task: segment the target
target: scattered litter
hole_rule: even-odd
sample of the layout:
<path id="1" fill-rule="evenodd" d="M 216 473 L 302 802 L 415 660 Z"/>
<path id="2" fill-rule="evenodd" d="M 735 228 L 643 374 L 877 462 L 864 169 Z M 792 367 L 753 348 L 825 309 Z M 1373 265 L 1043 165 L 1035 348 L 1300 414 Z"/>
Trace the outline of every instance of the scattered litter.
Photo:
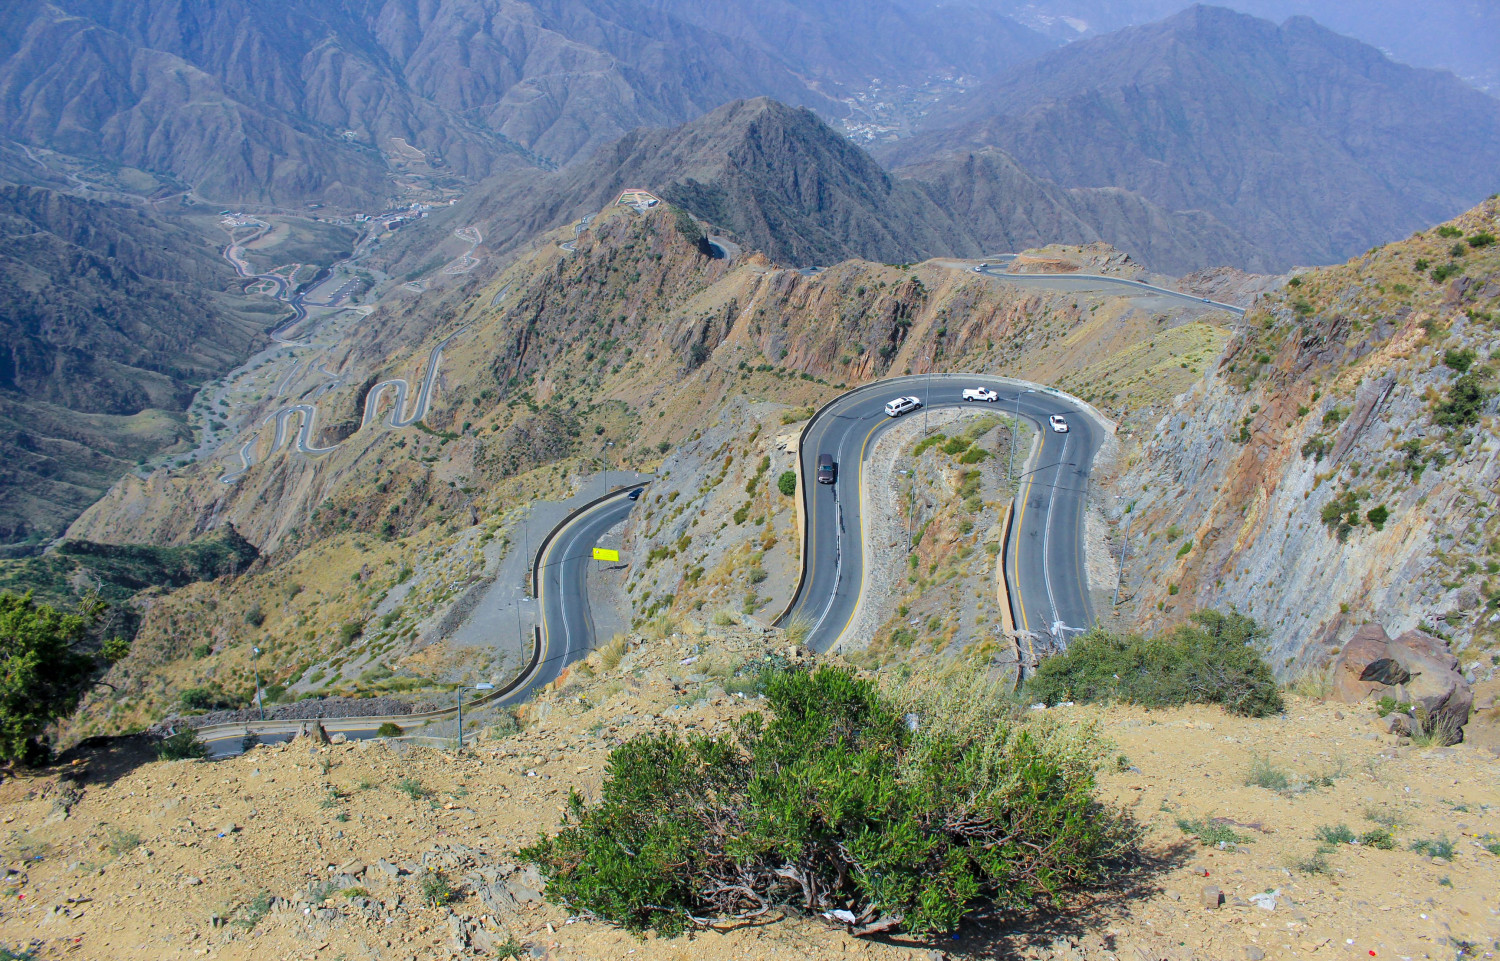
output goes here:
<path id="1" fill-rule="evenodd" d="M 842 909 L 837 909 L 823 914 L 824 917 L 832 920 L 836 920 L 846 924 L 852 924 L 856 922 L 857 918 L 852 912 Z"/>
<path id="2" fill-rule="evenodd" d="M 1274 889 L 1273 891 L 1260 893 L 1252 895 L 1248 899 L 1250 902 L 1263 910 L 1270 911 L 1274 911 L 1277 905 L 1277 900 L 1281 897 L 1281 893 L 1280 889 Z"/>

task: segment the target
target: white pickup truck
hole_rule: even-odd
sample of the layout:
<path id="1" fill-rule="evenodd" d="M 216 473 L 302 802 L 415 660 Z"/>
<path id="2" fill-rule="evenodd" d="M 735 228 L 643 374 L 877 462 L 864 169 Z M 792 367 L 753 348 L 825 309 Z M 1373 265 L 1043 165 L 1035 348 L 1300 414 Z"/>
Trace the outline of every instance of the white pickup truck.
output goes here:
<path id="1" fill-rule="evenodd" d="M 962 392 L 962 397 L 965 402 L 995 402 L 998 398 L 997 392 L 991 389 L 983 387 L 966 388 Z"/>

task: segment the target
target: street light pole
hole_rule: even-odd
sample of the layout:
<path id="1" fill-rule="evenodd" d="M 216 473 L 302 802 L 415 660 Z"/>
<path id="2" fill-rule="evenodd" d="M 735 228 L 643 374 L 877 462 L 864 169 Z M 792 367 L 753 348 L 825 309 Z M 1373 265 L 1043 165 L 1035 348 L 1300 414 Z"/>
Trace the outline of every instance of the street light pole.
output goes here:
<path id="1" fill-rule="evenodd" d="M 928 415 L 930 407 L 930 395 L 932 372 L 932 368 L 935 362 L 935 354 L 929 356 L 929 369 L 927 373 L 927 377 L 924 402 L 923 406 L 924 414 L 924 423 L 923 434 L 927 435 L 929 422 Z"/>
<path id="2" fill-rule="evenodd" d="M 1125 556 L 1128 549 L 1128 538 L 1131 518 L 1127 514 L 1125 529 L 1121 549 L 1116 587 L 1114 593 L 1113 606 L 1118 607 L 1120 589 L 1123 578 L 1123 567 L 1125 560 Z"/>
<path id="3" fill-rule="evenodd" d="M 457 691 L 457 752 L 461 754 L 463 743 L 463 729 L 462 702 L 464 687 L 459 687 Z"/>
<path id="4" fill-rule="evenodd" d="M 265 715 L 261 682 L 258 667 L 258 658 L 261 653 L 261 649 L 257 647 L 252 647 L 253 656 L 252 661 L 254 669 L 256 684 L 256 698 L 260 719 L 264 721 Z"/>

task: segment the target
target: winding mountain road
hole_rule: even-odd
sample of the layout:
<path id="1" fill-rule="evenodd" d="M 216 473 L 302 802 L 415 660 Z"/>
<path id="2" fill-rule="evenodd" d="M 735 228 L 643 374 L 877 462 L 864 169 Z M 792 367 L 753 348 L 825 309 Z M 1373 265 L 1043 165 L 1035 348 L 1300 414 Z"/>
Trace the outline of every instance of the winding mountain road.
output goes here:
<path id="1" fill-rule="evenodd" d="M 988 375 L 935 374 L 894 378 L 857 388 L 828 403 L 804 428 L 799 454 L 806 528 L 803 573 L 795 597 L 778 624 L 799 620 L 811 625 L 806 644 L 821 653 L 842 644 L 862 600 L 866 554 L 862 528 L 864 466 L 877 435 L 897 422 L 884 413 L 884 404 L 898 396 L 915 395 L 931 408 L 976 406 L 962 400 L 963 388 L 983 386 L 997 391 L 996 412 L 1019 416 L 1038 426 L 1040 445 L 1023 470 L 1006 542 L 1005 574 L 1017 631 L 1061 649 L 1069 633 L 1087 629 L 1093 621 L 1084 562 L 1084 518 L 1089 469 L 1108 429 L 1103 419 L 1083 402 L 1041 385 Z M 838 482 L 830 486 L 805 482 L 815 476 L 817 457 L 831 453 L 839 467 Z M 1062 413 L 1071 429 L 1062 435 L 1047 428 L 1047 418 Z M 903 417 L 922 417 L 918 410 Z"/>
<path id="2" fill-rule="evenodd" d="M 777 623 L 800 619 L 812 625 L 806 643 L 821 653 L 841 644 L 866 590 L 863 521 L 864 464 L 877 436 L 897 423 L 883 412 L 887 400 L 913 394 L 932 408 L 975 406 L 961 399 L 964 387 L 986 386 L 998 392 L 999 402 L 983 405 L 1034 423 L 1039 438 L 1021 469 L 1002 560 L 1015 625 L 1034 663 L 1039 647 L 1063 649 L 1071 632 L 1086 630 L 1093 622 L 1085 564 L 1084 528 L 1089 471 L 1110 426 L 1086 403 L 1045 386 L 991 375 L 935 374 L 893 378 L 856 388 L 827 403 L 805 425 L 798 450 L 806 528 L 802 576 L 791 604 Z M 604 533 L 623 521 L 637 502 L 629 494 L 645 486 L 643 482 L 616 489 L 573 511 L 551 530 L 530 563 L 542 616 L 532 660 L 506 688 L 470 703 L 519 703 L 558 678 L 565 667 L 588 654 L 597 644 L 586 584 L 594 547 Z M 233 753 L 248 730 L 268 740 L 292 738 L 311 721 L 286 720 L 218 725 L 201 733 L 215 754 Z M 407 729 L 452 718 L 455 708 L 422 714 L 322 720 L 325 731 L 369 738 L 387 720 Z M 324 452 L 310 446 L 314 411 L 308 404 L 279 410 L 273 450 L 285 442 L 285 424 L 293 413 L 300 413 L 299 451 Z M 813 484 L 818 454 L 831 453 L 840 466 L 838 484 Z M 418 407 L 423 407 L 443 347 L 459 330 L 433 348 Z M 1064 434 L 1047 429 L 1052 414 L 1063 414 L 1070 429 Z M 365 423 L 373 422 L 376 407 L 367 399 Z M 405 393 L 397 388 L 398 409 L 404 406 Z M 248 468 L 247 444 L 240 457 Z"/>
<path id="3" fill-rule="evenodd" d="M 376 422 L 380 397 L 388 388 L 395 392 L 394 403 L 387 419 L 387 426 L 394 429 L 408 427 L 426 417 L 430 406 L 432 388 L 440 365 L 442 350 L 454 339 L 469 328 L 465 326 L 455 331 L 436 344 L 429 352 L 425 375 L 412 413 L 403 419 L 400 415 L 405 410 L 409 386 L 405 379 L 397 378 L 378 383 L 372 387 L 366 397 L 361 429 Z"/>
<path id="4" fill-rule="evenodd" d="M 524 702 L 535 692 L 556 680 L 567 666 L 587 655 L 597 645 L 585 579 L 592 561 L 592 549 L 605 532 L 622 522 L 636 503 L 630 492 L 646 487 L 644 481 L 616 489 L 569 513 L 543 540 L 531 565 L 532 582 L 536 587 L 544 618 L 531 659 L 515 679 L 501 689 L 474 699 L 464 706 L 470 711 L 482 705 L 503 705 Z M 394 723 L 410 734 L 429 724 L 447 721 L 457 715 L 457 707 L 416 714 L 314 719 L 290 719 L 224 723 L 201 729 L 199 735 L 215 757 L 238 753 L 247 733 L 253 732 L 265 743 L 290 739 L 319 723 L 328 734 L 341 733 L 354 739 L 374 737 L 383 723 Z"/>
<path id="5" fill-rule="evenodd" d="M 1122 277 L 1081 273 L 1007 273 L 1004 265 L 1015 255 L 1003 255 L 1002 263 L 973 268 L 966 268 L 1020 287 L 1038 287 L 1047 289 L 1080 292 L 1116 288 L 1157 295 L 1202 306 L 1226 310 L 1238 316 L 1245 315 L 1245 308 Z M 964 268 L 962 264 L 949 264 L 955 269 Z"/>

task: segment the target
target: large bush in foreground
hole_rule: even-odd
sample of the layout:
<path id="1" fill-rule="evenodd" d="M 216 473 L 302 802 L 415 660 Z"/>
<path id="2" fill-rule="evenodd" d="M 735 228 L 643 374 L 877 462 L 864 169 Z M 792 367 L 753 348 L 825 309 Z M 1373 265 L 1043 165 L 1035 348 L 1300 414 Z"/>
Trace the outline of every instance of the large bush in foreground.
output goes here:
<path id="1" fill-rule="evenodd" d="M 1105 811 L 1093 795 L 1101 741 L 1088 729 L 1006 719 L 1003 697 L 916 697 L 900 703 L 849 672 L 827 668 L 773 674 L 767 683 L 769 718 L 750 714 L 727 739 L 650 735 L 617 748 L 611 756 L 600 800 L 591 806 L 574 793 L 566 828 L 520 853 L 548 876 L 548 899 L 634 929 L 673 933 L 711 918 L 754 916 L 778 907 L 809 911 L 849 910 L 863 930 L 949 931 L 977 907 L 1018 908 L 1059 897 L 1068 887 L 1098 881 L 1133 842 L 1133 827 L 1116 812 Z"/>
<path id="2" fill-rule="evenodd" d="M 1284 706 L 1273 675 L 1258 649 L 1267 632 L 1252 619 L 1233 612 L 1200 611 L 1193 615 L 1192 622 L 1157 636 L 1116 635 L 1099 629 L 1072 642 L 1066 652 L 1044 660 L 1026 686 L 1026 693 L 1033 699 L 1050 704 L 1066 701 L 1121 701 L 1155 708 L 1193 703 L 1218 704 L 1237 714 L 1259 717 L 1281 712 Z"/>

